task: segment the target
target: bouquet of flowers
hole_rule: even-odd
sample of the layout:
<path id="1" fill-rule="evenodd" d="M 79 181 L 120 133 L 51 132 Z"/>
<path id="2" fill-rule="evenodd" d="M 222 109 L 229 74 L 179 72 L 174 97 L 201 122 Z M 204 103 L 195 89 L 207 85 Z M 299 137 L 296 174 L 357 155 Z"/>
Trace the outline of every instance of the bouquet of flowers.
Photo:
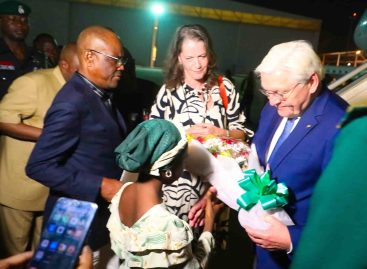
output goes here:
<path id="1" fill-rule="evenodd" d="M 270 179 L 269 171 L 259 176 L 254 169 L 243 172 L 247 167 L 250 150 L 249 146 L 244 142 L 232 139 L 210 136 L 202 138 L 194 138 L 188 137 L 189 142 L 188 155 L 186 162 L 186 169 L 190 172 L 209 182 L 213 186 L 217 189 L 217 197 L 227 205 L 233 209 L 239 211 L 239 220 L 242 226 L 248 226 L 258 229 L 264 229 L 268 228 L 267 222 L 263 219 L 266 214 L 272 215 L 287 225 L 293 225 L 292 221 L 287 214 L 281 207 L 287 203 L 287 191 L 286 186 L 275 184 L 275 181 Z"/>
<path id="2" fill-rule="evenodd" d="M 228 137 L 220 137 L 212 135 L 201 136 L 194 138 L 189 135 L 187 136 L 189 143 L 194 139 L 201 143 L 214 157 L 223 156 L 228 157 L 234 159 L 241 168 L 244 169 L 247 167 L 247 160 L 250 152 L 250 148 L 248 144 L 241 140 Z"/>

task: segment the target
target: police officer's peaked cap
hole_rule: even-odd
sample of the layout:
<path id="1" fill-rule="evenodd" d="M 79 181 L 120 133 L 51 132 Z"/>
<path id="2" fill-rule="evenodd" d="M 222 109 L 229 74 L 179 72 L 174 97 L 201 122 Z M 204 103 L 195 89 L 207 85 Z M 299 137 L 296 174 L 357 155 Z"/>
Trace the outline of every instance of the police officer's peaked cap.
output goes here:
<path id="1" fill-rule="evenodd" d="M 31 12 L 31 8 L 27 5 L 19 1 L 13 0 L 8 0 L 0 3 L 0 15 L 23 15 L 28 16 Z"/>

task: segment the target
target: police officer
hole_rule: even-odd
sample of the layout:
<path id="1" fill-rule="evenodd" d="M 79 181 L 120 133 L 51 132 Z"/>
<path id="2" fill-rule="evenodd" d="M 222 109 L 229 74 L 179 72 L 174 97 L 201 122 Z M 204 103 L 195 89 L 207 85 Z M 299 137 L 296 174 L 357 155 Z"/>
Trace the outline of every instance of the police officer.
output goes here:
<path id="1" fill-rule="evenodd" d="M 26 44 L 25 41 L 29 31 L 28 16 L 31 11 L 30 7 L 20 1 L 10 0 L 0 2 L 0 29 L 2 37 L 0 40 L 0 101 L 6 93 L 11 82 L 16 78 L 28 72 L 41 68 L 40 62 L 35 55 L 32 55 L 31 50 Z"/>

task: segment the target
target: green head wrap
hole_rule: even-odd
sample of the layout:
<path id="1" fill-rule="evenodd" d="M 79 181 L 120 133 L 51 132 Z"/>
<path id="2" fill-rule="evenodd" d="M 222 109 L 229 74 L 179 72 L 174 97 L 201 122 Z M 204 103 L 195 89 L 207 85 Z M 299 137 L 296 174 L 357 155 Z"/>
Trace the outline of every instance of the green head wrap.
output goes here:
<path id="1" fill-rule="evenodd" d="M 130 172 L 136 172 L 149 171 L 149 174 L 159 176 L 159 169 L 166 166 L 171 163 L 180 152 L 186 147 L 187 143 L 186 137 L 184 131 L 180 128 L 178 129 L 172 122 L 161 119 L 152 119 L 139 124 L 115 150 L 117 164 L 123 169 Z"/>

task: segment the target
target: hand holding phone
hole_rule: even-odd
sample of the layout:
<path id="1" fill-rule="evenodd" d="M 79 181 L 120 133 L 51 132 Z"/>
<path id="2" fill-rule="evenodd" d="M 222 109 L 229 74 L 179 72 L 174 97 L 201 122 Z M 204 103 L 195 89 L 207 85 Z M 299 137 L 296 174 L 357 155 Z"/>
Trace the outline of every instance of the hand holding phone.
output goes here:
<path id="1" fill-rule="evenodd" d="M 44 227 L 39 244 L 30 262 L 26 268 L 30 269 L 73 269 L 81 251 L 84 242 L 98 206 L 94 203 L 72 199 L 61 197 L 63 198 L 59 198 L 53 209 L 50 217 Z"/>
<path id="2" fill-rule="evenodd" d="M 93 253 L 91 249 L 88 245 L 87 245 L 83 247 L 81 255 L 79 256 L 79 260 L 78 265 L 76 269 L 93 269 Z"/>
<path id="3" fill-rule="evenodd" d="M 24 252 L 16 254 L 7 258 L 3 259 L 0 260 L 0 269 L 4 269 L 23 268 L 27 264 L 33 255 L 33 252 L 31 251 L 26 251 L 28 252 Z"/>

